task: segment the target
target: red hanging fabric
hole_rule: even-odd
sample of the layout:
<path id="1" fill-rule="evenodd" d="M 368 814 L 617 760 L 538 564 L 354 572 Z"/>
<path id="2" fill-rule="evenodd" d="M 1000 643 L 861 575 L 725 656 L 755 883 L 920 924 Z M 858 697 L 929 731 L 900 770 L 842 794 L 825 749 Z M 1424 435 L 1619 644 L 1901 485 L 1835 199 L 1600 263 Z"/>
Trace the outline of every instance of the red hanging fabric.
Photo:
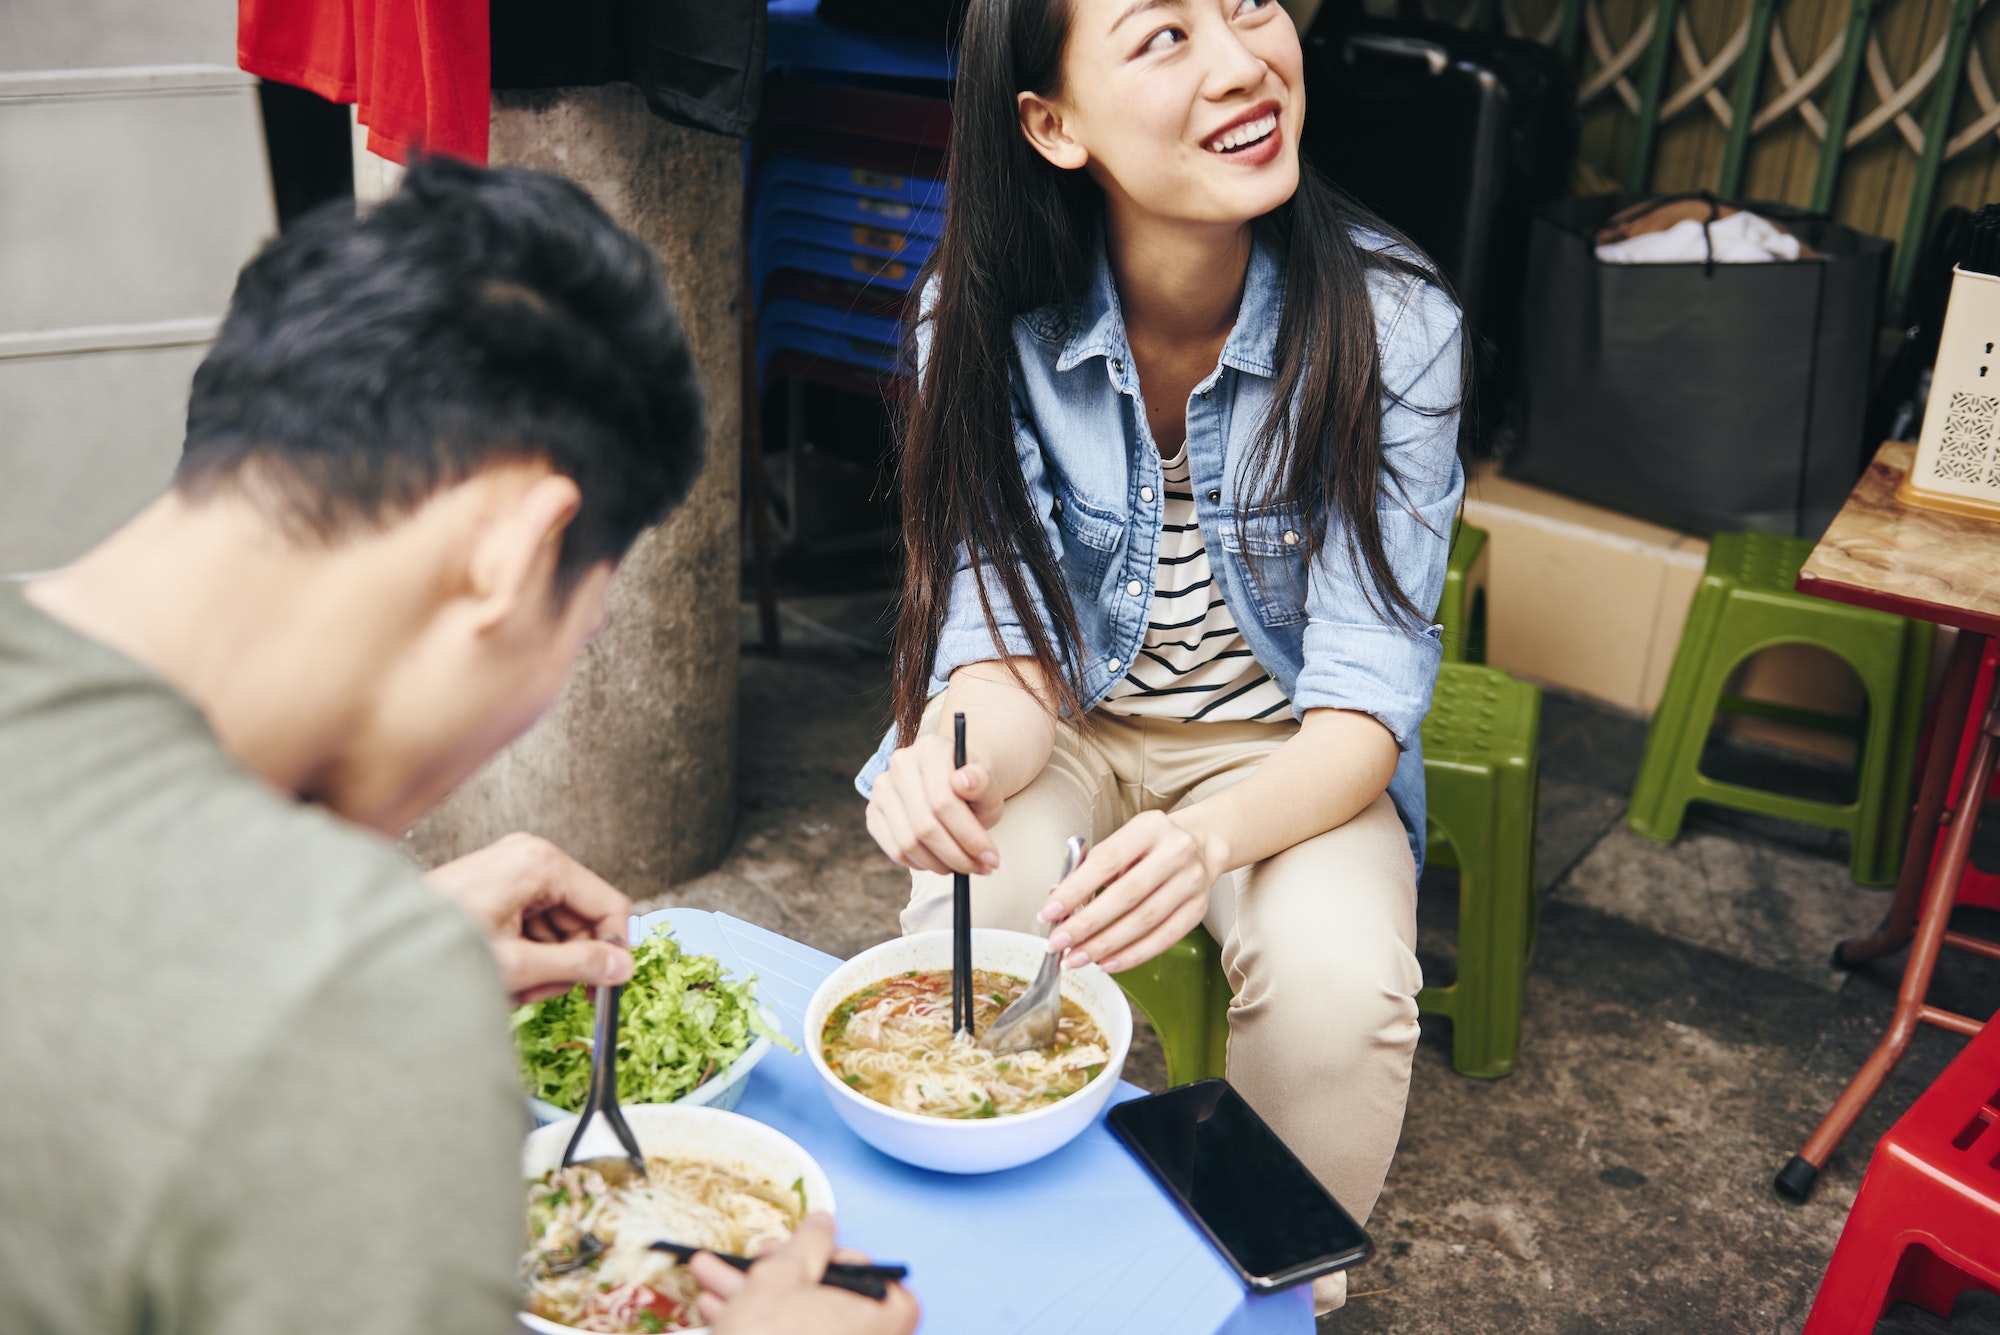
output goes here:
<path id="1" fill-rule="evenodd" d="M 490 99 L 489 10 L 485 0 L 239 0 L 238 58 L 241 68 L 260 77 L 303 87 L 335 102 L 355 104 L 371 152 L 400 163 L 417 150 L 485 165 L 487 160 Z"/>

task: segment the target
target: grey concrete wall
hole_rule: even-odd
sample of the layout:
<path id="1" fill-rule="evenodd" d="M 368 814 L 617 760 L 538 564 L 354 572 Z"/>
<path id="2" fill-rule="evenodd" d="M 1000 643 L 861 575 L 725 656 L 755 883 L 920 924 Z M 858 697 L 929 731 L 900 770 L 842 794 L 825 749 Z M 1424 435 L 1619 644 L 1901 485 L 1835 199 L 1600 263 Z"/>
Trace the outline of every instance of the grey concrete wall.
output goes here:
<path id="1" fill-rule="evenodd" d="M 0 0 L 0 574 L 48 570 L 76 558 L 160 494 L 179 459 L 190 379 L 214 335 L 241 266 L 276 229 L 255 80 L 234 67 L 235 7 L 226 0 L 83 0 L 51 5 Z"/>
<path id="2" fill-rule="evenodd" d="M 585 185 L 613 216 L 660 252 L 707 391 L 710 427 L 707 463 L 684 507 L 638 542 L 611 589 L 611 624 L 584 656 L 563 696 L 540 724 L 475 776 L 410 835 L 413 849 L 425 862 L 443 861 L 518 828 L 547 836 L 637 899 L 661 894 L 671 883 L 715 865 L 729 837 L 734 811 L 738 633 L 737 616 L 740 399 L 741 150 L 738 141 L 672 126 L 652 115 L 633 86 L 494 94 L 491 160 L 561 173 Z"/>

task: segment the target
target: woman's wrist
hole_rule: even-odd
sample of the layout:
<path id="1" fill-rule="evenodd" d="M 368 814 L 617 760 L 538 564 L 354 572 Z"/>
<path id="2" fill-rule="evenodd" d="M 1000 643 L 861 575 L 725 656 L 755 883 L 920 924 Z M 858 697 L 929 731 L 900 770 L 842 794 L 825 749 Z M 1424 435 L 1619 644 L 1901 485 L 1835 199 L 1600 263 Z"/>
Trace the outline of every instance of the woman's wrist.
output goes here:
<path id="1" fill-rule="evenodd" d="M 1195 840 L 1204 869 L 1210 884 L 1234 867 L 1230 854 L 1230 842 L 1212 802 L 1199 802 L 1167 815 Z"/>

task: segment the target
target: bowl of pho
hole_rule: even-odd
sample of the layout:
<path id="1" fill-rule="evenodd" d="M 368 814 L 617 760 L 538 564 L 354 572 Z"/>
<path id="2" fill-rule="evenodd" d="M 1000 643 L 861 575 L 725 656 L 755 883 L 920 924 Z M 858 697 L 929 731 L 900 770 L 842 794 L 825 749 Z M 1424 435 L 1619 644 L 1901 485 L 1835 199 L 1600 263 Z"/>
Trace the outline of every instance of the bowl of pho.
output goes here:
<path id="1" fill-rule="evenodd" d="M 695 1304 L 697 1286 L 683 1265 L 650 1245 L 659 1240 L 749 1257 L 791 1235 L 808 1211 L 834 1211 L 833 1188 L 817 1163 L 791 1139 L 745 1116 L 711 1108 L 681 1105 L 633 1105 L 622 1110 L 648 1163 L 647 1180 L 612 1186 L 589 1167 L 561 1168 L 562 1157 L 577 1121 L 574 1117 L 537 1128 L 524 1144 L 526 1242 L 521 1266 L 524 1328 L 547 1335 L 583 1330 L 612 1334 L 697 1331 L 705 1328 Z"/>
<path id="2" fill-rule="evenodd" d="M 982 1173 L 1018 1166 L 1052 1153 L 1087 1128 L 1110 1099 L 1133 1036 L 1130 1006 L 1115 981 L 1094 964 L 1062 973 L 1063 1014 L 1054 1046 L 996 1055 L 951 1034 L 951 933 L 939 930 L 893 940 L 856 955 L 826 978 L 812 997 L 804 1023 L 806 1047 L 835 1113 L 864 1140 L 902 1161 L 944 1172 Z M 979 928 L 972 931 L 976 1025 L 982 1033 L 1028 985 L 1047 950 L 1042 938 L 1014 931 Z"/>

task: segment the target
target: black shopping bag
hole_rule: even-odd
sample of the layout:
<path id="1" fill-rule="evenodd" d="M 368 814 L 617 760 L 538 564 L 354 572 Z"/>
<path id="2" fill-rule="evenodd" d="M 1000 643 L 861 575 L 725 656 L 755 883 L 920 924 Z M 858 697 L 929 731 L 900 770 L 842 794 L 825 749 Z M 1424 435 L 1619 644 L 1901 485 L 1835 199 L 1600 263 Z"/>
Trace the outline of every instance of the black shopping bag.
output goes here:
<path id="1" fill-rule="evenodd" d="M 1864 418 L 1890 242 L 1779 204 L 1742 205 L 1794 231 L 1820 258 L 1761 264 L 1608 264 L 1595 258 L 1595 235 L 1614 213 L 1645 196 L 1605 195 L 1557 201 L 1538 210 L 1532 233 L 1524 303 L 1525 435 L 1505 466 L 1507 474 L 1677 528 L 1703 533 L 1741 528 L 1816 537 L 1830 521 L 1865 464 Z"/>

